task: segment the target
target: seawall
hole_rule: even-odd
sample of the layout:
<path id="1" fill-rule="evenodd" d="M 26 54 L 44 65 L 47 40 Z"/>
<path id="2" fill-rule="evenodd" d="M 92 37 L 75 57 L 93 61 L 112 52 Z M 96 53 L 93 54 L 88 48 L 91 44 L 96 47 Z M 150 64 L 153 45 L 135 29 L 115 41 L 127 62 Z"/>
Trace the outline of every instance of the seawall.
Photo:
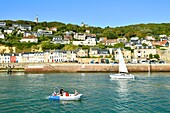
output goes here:
<path id="1" fill-rule="evenodd" d="M 118 65 L 104 64 L 54 64 L 42 65 L 44 66 L 40 65 L 37 64 L 37 65 L 28 66 L 24 68 L 25 73 L 49 73 L 58 72 L 56 73 L 65 72 L 97 72 L 118 72 Z M 147 71 L 154 72 L 170 72 L 170 64 L 138 64 L 127 64 L 127 69 L 128 67 L 129 72 L 149 72 Z"/>
<path id="2" fill-rule="evenodd" d="M 13 64 L 6 64 L 0 65 L 0 72 L 7 72 L 7 66 L 10 65 L 15 67 L 12 70 L 12 72 L 17 72 L 34 73 L 52 73 L 57 72 L 55 73 L 66 72 L 101 72 L 118 72 L 118 64 L 113 64 L 115 65 L 109 64 L 86 64 L 68 63 L 17 63 Z M 147 71 L 154 72 L 170 72 L 170 65 L 169 63 L 167 64 L 132 64 L 127 64 L 128 71 L 131 72 L 149 72 Z"/>

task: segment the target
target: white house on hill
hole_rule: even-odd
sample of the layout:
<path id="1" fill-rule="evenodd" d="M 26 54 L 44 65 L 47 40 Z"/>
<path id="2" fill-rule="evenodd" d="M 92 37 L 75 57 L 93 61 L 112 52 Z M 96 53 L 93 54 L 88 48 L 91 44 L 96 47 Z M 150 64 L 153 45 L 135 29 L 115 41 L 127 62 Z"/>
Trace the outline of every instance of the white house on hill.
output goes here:
<path id="1" fill-rule="evenodd" d="M 84 41 L 73 41 L 73 45 L 82 45 L 95 46 L 96 44 L 96 38 L 86 37 L 88 38 Z"/>
<path id="2" fill-rule="evenodd" d="M 33 42 L 37 43 L 38 42 L 38 38 L 37 38 L 33 35 L 31 35 L 27 37 L 23 37 L 20 41 L 21 42 Z"/>

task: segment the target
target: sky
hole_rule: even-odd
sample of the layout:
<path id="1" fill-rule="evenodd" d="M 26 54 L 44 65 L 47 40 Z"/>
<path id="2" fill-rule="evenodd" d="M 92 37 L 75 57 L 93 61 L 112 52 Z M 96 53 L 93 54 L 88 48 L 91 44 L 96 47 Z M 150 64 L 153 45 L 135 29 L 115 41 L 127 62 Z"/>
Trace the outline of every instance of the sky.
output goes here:
<path id="1" fill-rule="evenodd" d="M 60 22 L 67 24 L 69 23 L 79 25 L 83 22 L 88 25 L 91 26 L 99 27 L 103 27 L 103 28 L 108 26 L 113 27 L 125 26 L 135 24 L 139 24 L 144 23 L 142 24 L 153 23 L 170 23 L 170 0 L 0 0 L 1 5 L 0 8 L 0 20 L 25 20 L 34 21 L 35 17 L 38 16 L 40 22 L 46 21 L 49 22 L 55 21 Z"/>

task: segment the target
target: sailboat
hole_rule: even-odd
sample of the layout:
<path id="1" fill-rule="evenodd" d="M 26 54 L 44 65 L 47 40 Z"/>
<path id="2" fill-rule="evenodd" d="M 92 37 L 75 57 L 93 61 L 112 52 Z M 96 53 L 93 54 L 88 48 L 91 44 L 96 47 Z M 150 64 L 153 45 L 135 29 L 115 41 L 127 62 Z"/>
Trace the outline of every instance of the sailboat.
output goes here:
<path id="1" fill-rule="evenodd" d="M 123 55 L 120 49 L 118 49 L 119 59 L 119 73 L 115 74 L 111 74 L 110 77 L 116 79 L 125 79 L 134 78 L 136 77 L 132 74 L 129 74 L 124 60 Z"/>

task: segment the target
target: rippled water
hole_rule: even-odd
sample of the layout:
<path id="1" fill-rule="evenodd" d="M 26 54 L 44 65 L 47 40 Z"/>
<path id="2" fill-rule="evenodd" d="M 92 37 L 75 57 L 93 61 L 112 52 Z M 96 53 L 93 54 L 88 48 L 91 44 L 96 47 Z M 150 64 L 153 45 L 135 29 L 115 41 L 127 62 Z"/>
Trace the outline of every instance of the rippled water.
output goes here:
<path id="1" fill-rule="evenodd" d="M 0 73 L 0 112 L 3 113 L 15 112 L 20 113 L 27 112 L 31 113 L 34 112 L 63 113 L 67 112 L 68 113 L 110 113 L 119 112 L 123 113 L 142 112 L 158 112 L 156 113 L 170 112 L 170 73 L 150 73 L 152 74 L 144 73 L 134 73 L 137 77 L 136 79 L 126 80 L 110 80 L 109 73 L 66 73 L 44 74 L 34 74 L 14 73 L 10 75 L 4 73 Z M 72 94 L 76 88 L 83 96 L 82 101 L 51 101 L 46 98 L 53 92 L 55 87 L 61 88 L 62 87 L 67 90 Z"/>

